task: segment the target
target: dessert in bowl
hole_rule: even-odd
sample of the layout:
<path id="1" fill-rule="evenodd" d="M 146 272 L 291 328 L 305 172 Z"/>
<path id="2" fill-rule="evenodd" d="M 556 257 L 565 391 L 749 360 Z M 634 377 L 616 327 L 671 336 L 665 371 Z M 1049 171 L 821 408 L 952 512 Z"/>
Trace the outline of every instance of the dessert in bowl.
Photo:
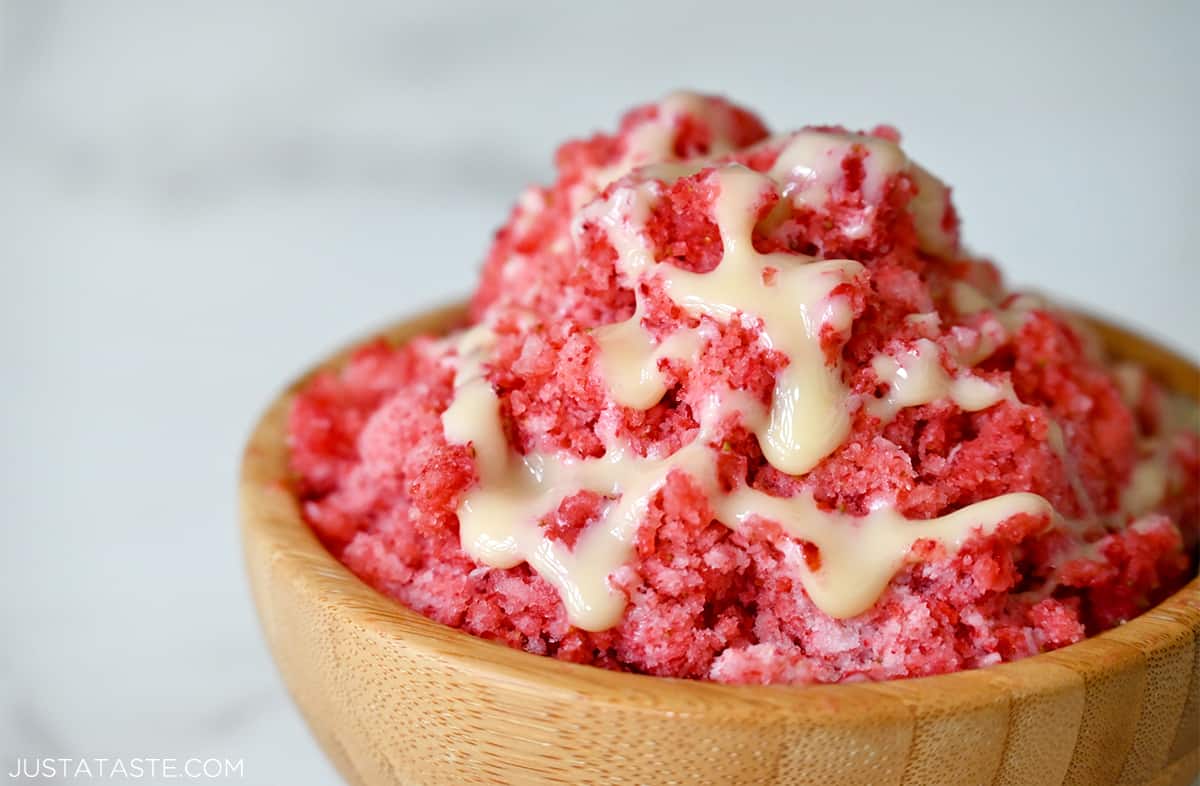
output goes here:
<path id="1" fill-rule="evenodd" d="M 418 320 L 305 381 L 274 407 L 249 445 L 244 490 L 248 559 L 268 635 L 302 707 L 343 771 L 364 782 L 536 780 L 907 782 L 1148 782 L 1162 772 L 1181 778 L 1195 765 L 1195 583 L 1146 615 L 1194 572 L 1200 444 L 1194 429 L 1194 367 L 1135 340 L 1094 328 L 1035 297 L 1006 293 L 993 266 L 962 251 L 948 188 L 904 155 L 890 127 L 862 134 L 821 126 L 771 138 L 753 115 L 722 100 L 680 93 L 627 114 L 619 132 L 563 145 L 555 185 L 527 190 L 497 237 L 470 308 Z M 338 567 L 334 558 L 399 605 L 391 605 Z M 1118 705 L 1138 700 L 1133 720 Z"/>

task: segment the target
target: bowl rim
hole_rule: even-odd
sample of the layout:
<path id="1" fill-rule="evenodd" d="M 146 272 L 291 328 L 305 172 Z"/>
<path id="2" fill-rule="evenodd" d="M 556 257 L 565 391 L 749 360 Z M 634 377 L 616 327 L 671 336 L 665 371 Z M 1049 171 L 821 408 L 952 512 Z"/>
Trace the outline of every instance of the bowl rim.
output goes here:
<path id="1" fill-rule="evenodd" d="M 240 519 L 246 560 L 254 553 L 269 555 L 273 570 L 289 577 L 295 591 L 305 593 L 345 621 L 367 631 L 400 654 L 433 659 L 448 669 L 535 693 L 667 714 L 711 713 L 714 706 L 751 724 L 780 710 L 801 713 L 809 720 L 838 715 L 844 724 L 847 707 L 856 706 L 863 723 L 896 713 L 899 702 L 879 698 L 979 704 L 1003 700 L 1016 684 L 1046 690 L 1069 690 L 1083 679 L 1069 666 L 1081 663 L 1127 665 L 1147 658 L 1146 640 L 1154 650 L 1175 646 L 1179 637 L 1164 628 L 1179 630 L 1181 620 L 1193 636 L 1200 635 L 1200 575 L 1158 605 L 1120 626 L 1068 646 L 1015 661 L 944 674 L 879 681 L 786 685 L 728 684 L 614 671 L 527 652 L 433 621 L 374 589 L 344 566 L 324 546 L 303 519 L 287 465 L 286 419 L 294 395 L 315 373 L 341 366 L 354 348 L 380 335 L 396 346 L 419 335 L 446 331 L 464 323 L 465 305 L 456 303 L 427 310 L 354 340 L 301 375 L 276 396 L 255 425 L 243 452 L 239 484 Z M 1168 387 L 1200 399 L 1200 367 L 1171 349 L 1104 320 L 1074 311 L 1099 334 L 1103 343 L 1115 356 L 1134 358 Z"/>

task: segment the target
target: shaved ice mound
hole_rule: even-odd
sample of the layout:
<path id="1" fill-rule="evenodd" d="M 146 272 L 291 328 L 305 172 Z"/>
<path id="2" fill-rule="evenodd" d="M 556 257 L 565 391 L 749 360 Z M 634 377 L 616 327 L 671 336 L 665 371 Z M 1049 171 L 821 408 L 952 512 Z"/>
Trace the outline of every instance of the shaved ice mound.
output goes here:
<path id="1" fill-rule="evenodd" d="M 297 394 L 288 421 L 291 462 L 305 518 L 329 549 L 366 583 L 436 621 L 537 654 L 623 671 L 735 683 L 804 683 L 919 676 L 984 666 L 1058 648 L 1121 623 L 1161 600 L 1194 575 L 1200 503 L 1200 444 L 1195 407 L 1162 389 L 1139 367 L 1110 363 L 1084 324 L 1035 296 L 1007 292 L 995 266 L 964 251 L 949 188 L 902 153 L 897 131 L 883 125 L 864 134 L 824 125 L 773 136 L 755 115 L 722 99 L 684 93 L 629 111 L 616 132 L 565 143 L 556 154 L 557 181 L 525 191 L 495 238 L 462 328 L 395 347 L 378 340 L 359 348 L 341 370 L 317 375 Z"/>

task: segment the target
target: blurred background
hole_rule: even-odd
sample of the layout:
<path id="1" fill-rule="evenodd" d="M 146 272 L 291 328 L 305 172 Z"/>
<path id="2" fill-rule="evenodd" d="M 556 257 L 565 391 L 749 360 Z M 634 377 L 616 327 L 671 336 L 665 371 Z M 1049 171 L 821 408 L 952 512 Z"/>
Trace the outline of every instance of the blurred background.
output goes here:
<path id="1" fill-rule="evenodd" d="M 852 3 L 659 4 L 628 2 L 551 4 L 206 0 L 8 0 L 0 5 L 0 624 L 0 766 L 9 771 L 16 756 L 211 756 L 244 759 L 246 783 L 337 783 L 285 694 L 260 639 L 241 569 L 233 497 L 240 444 L 259 411 L 285 381 L 333 347 L 390 319 L 468 293 L 490 237 L 524 183 L 549 179 L 552 150 L 564 138 L 614 126 L 621 110 L 681 86 L 723 93 L 755 109 L 777 130 L 815 122 L 899 126 L 910 154 L 953 185 L 969 246 L 1000 261 L 1014 284 L 1048 290 L 1200 356 L 1200 264 L 1198 110 L 1200 3 Z"/>

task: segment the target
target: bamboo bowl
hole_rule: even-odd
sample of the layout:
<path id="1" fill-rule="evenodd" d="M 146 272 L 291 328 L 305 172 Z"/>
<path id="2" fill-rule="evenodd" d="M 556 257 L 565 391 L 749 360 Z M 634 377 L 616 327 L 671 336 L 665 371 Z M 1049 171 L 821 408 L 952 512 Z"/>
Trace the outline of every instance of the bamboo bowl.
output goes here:
<path id="1" fill-rule="evenodd" d="M 384 784 L 572 783 L 897 785 L 1189 784 L 1200 767 L 1200 579 L 1194 580 L 1166 602 L 1115 630 L 1054 652 L 985 669 L 901 681 L 820 686 L 729 686 L 610 672 L 519 652 L 432 622 L 375 592 L 331 557 L 303 521 L 289 487 L 284 433 L 293 387 L 270 406 L 246 445 L 240 479 L 240 510 L 246 563 L 261 622 L 278 667 L 316 738 L 347 780 L 361 786 Z M 1139 360 L 1172 388 L 1198 395 L 1200 371 L 1185 359 L 1115 327 L 1099 323 L 1101 334 L 1114 355 Z M 462 318 L 462 308 L 450 306 L 399 324 L 385 332 L 394 342 L 445 329 Z"/>

